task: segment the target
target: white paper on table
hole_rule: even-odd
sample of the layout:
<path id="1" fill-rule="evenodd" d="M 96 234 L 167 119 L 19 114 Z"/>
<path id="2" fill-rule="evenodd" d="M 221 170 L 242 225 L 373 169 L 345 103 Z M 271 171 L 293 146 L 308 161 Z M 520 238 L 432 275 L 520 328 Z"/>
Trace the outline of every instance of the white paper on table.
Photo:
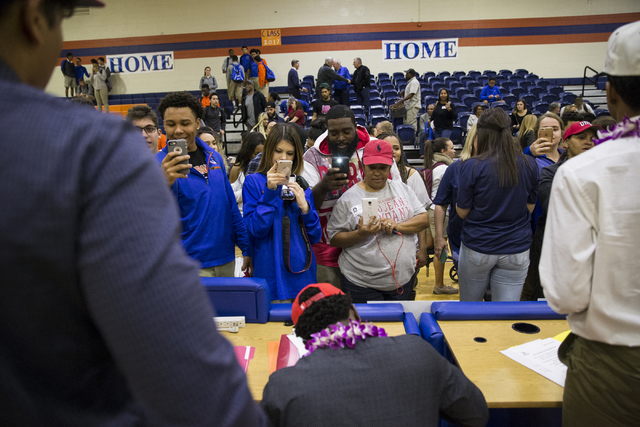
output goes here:
<path id="1" fill-rule="evenodd" d="M 300 358 L 306 355 L 307 351 L 303 340 L 295 334 L 295 328 L 291 333 L 287 335 L 287 336 L 297 349 L 298 351 L 298 357 Z"/>
<path id="2" fill-rule="evenodd" d="M 543 340 L 539 339 L 501 351 L 502 354 L 521 364 L 539 374 L 563 387 L 565 382 L 567 367 L 558 359 L 558 348 L 562 343 L 552 338 L 548 338 Z"/>

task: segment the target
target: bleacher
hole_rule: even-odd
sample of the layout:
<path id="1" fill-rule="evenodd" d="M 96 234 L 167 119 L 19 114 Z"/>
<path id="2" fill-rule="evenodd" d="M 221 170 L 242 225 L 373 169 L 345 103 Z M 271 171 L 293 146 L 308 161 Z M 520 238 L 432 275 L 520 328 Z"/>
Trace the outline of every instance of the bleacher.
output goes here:
<path id="1" fill-rule="evenodd" d="M 504 102 L 494 105 L 510 114 L 517 100 L 521 98 L 526 101 L 530 111 L 539 116 L 545 113 L 552 102 L 558 102 L 563 106 L 571 104 L 581 91 L 581 79 L 545 79 L 525 69 L 508 70 L 504 69 L 496 72 L 492 70 L 476 71 L 442 71 L 437 73 L 429 71 L 417 76 L 421 87 L 421 107 L 419 115 L 424 114 L 427 105 L 437 103 L 439 91 L 444 88 L 450 91 L 450 99 L 459 115 L 450 138 L 458 150 L 462 148 L 466 134 L 466 123 L 475 106 L 482 103 L 479 98 L 482 88 L 487 84 L 490 77 L 495 77 Z M 398 128 L 402 123 L 402 119 L 391 119 L 389 108 L 400 99 L 399 93 L 406 89 L 407 81 L 403 72 L 379 73 L 375 76 L 371 75 L 370 111 L 365 111 L 364 106 L 357 104 L 356 93 L 350 87 L 350 105 L 355 115 L 357 123 L 362 126 L 375 125 L 382 121 L 392 121 L 395 130 L 401 132 L 405 151 L 410 163 L 416 165 L 421 164 L 418 151 L 416 138 L 412 137 L 406 126 Z M 240 112 L 234 113 L 233 104 L 228 98 L 226 89 L 218 89 L 221 108 L 226 108 L 228 115 L 227 130 L 225 136 L 228 154 L 235 154 L 239 149 L 240 133 L 246 129 L 240 121 Z M 167 92 L 157 93 L 109 95 L 110 112 L 122 115 L 133 105 L 146 104 L 155 110 Z M 309 127 L 313 113 L 313 106 L 316 100 L 314 75 L 307 75 L 302 78 L 301 85 L 309 90 L 302 93 L 300 99 L 307 116 L 306 127 Z M 585 91 L 585 102 L 591 106 L 598 117 L 609 114 L 601 88 L 594 86 Z M 287 87 L 270 87 L 271 91 L 280 94 L 283 99 L 278 106 L 281 114 L 286 114 Z M 190 91 L 196 98 L 201 96 L 199 91 Z M 164 134 L 162 120 L 159 116 L 160 127 Z"/>

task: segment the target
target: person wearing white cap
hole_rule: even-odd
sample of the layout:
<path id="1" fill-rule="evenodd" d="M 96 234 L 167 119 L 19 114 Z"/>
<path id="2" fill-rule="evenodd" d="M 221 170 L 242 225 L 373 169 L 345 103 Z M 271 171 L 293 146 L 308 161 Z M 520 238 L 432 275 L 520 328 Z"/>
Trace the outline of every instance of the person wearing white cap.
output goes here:
<path id="1" fill-rule="evenodd" d="M 585 153 L 568 161 L 559 168 L 552 187 L 539 271 L 542 285 L 550 306 L 559 313 L 567 314 L 572 333 L 565 339 L 559 350 L 560 360 L 568 366 L 563 399 L 563 426 L 640 425 L 640 290 L 640 185 L 640 48 L 640 21 L 619 27 L 609 39 L 604 73 L 608 76 L 607 97 L 609 112 L 619 123 L 609 131 L 600 131 L 594 147 Z"/>

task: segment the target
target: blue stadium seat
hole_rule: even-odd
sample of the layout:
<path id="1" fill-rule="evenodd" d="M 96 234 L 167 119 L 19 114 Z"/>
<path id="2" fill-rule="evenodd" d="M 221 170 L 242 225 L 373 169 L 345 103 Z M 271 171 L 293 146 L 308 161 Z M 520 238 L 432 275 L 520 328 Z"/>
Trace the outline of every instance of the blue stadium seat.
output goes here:
<path id="1" fill-rule="evenodd" d="M 479 98 L 480 95 L 483 88 L 482 86 L 477 86 L 479 87 L 475 87 L 473 90 L 474 95 Z"/>
<path id="2" fill-rule="evenodd" d="M 528 89 L 534 85 L 532 82 L 526 80 L 522 80 L 524 81 L 519 82 L 518 86 L 523 88 L 528 91 Z"/>
<path id="3" fill-rule="evenodd" d="M 518 86 L 511 88 L 511 94 L 519 98 L 521 97 L 524 92 L 525 94 L 525 89 Z"/>
<path id="4" fill-rule="evenodd" d="M 472 79 L 478 79 L 476 78 L 482 75 L 479 71 L 475 70 L 474 70 L 467 72 L 467 76 L 474 78 Z"/>
<path id="5" fill-rule="evenodd" d="M 388 121 L 388 119 L 386 115 L 372 115 L 371 118 L 371 124 L 374 125 L 374 126 L 383 121 Z"/>
<path id="6" fill-rule="evenodd" d="M 470 90 L 464 87 L 459 87 L 454 90 L 455 96 L 460 99 L 461 99 L 462 95 L 470 94 L 471 92 Z"/>
<path id="7" fill-rule="evenodd" d="M 609 116 L 610 114 L 609 110 L 607 109 L 596 109 L 595 108 L 594 113 L 596 116 L 596 117 Z"/>
<path id="8" fill-rule="evenodd" d="M 446 76 L 445 78 L 444 76 L 443 83 L 446 84 L 448 86 L 450 86 L 451 83 L 459 81 L 453 76 Z"/>
<path id="9" fill-rule="evenodd" d="M 527 74 L 525 74 L 524 78 L 533 82 L 535 82 L 535 80 L 539 79 L 539 76 L 535 74 L 531 73 Z"/>
<path id="10" fill-rule="evenodd" d="M 398 125 L 396 131 L 400 141 L 404 146 L 408 144 L 413 145 L 415 141 L 415 128 L 411 125 Z"/>
<path id="11" fill-rule="evenodd" d="M 549 80 L 543 79 L 536 79 L 535 82 L 536 85 L 545 89 L 546 90 L 551 83 Z"/>
<path id="12" fill-rule="evenodd" d="M 383 104 L 381 98 L 377 97 L 376 98 L 372 98 L 370 99 L 370 103 L 371 107 L 376 106 L 382 106 Z"/>
<path id="13" fill-rule="evenodd" d="M 523 99 L 524 99 L 527 104 L 528 105 L 532 105 L 534 101 L 538 100 L 538 97 L 532 94 L 524 94 L 520 97 Z"/>
<path id="14" fill-rule="evenodd" d="M 432 88 L 435 93 L 439 93 L 441 89 L 445 89 L 447 88 L 445 84 L 444 86 L 444 83 L 434 83 L 432 86 Z"/>
<path id="15" fill-rule="evenodd" d="M 424 81 L 428 81 L 426 80 L 431 77 L 435 77 L 436 76 L 435 72 L 431 71 L 429 71 L 424 73 L 423 74 L 422 78 Z"/>
<path id="16" fill-rule="evenodd" d="M 479 100 L 477 96 L 469 94 L 470 95 L 463 95 L 461 98 L 462 102 L 468 107 L 471 108 L 472 104 L 478 102 Z"/>
<path id="17" fill-rule="evenodd" d="M 519 76 L 522 77 L 523 77 L 529 73 L 526 69 L 516 69 L 514 72 L 514 74 Z"/>
<path id="18" fill-rule="evenodd" d="M 442 83 L 443 81 L 443 79 L 439 77 L 434 76 L 427 78 L 427 82 L 431 88 L 435 83 Z"/>
<path id="19" fill-rule="evenodd" d="M 559 96 L 564 90 L 562 86 L 548 86 L 547 88 L 547 92 L 549 92 Z"/>
<path id="20" fill-rule="evenodd" d="M 467 75 L 466 74 L 464 71 L 454 71 L 452 74 L 452 76 L 459 80 L 463 77 Z"/>
<path id="21" fill-rule="evenodd" d="M 555 94 L 547 92 L 548 93 L 544 93 L 540 94 L 539 98 L 540 100 L 541 101 L 549 103 L 554 102 L 558 99 L 558 96 Z"/>
<path id="22" fill-rule="evenodd" d="M 520 76 L 516 74 L 512 74 L 514 75 L 509 76 L 508 80 L 517 84 L 521 83 L 519 82 L 526 80 Z"/>
<path id="23" fill-rule="evenodd" d="M 466 83 L 466 87 L 471 91 L 472 91 L 477 87 L 481 87 L 482 89 L 482 85 L 479 83 L 475 81 L 471 81 Z"/>
<path id="24" fill-rule="evenodd" d="M 573 103 L 577 97 L 577 95 L 573 93 L 569 92 L 564 92 L 563 94 L 562 92 L 561 99 L 565 102 L 567 102 L 573 104 Z"/>
<path id="25" fill-rule="evenodd" d="M 549 103 L 542 101 L 534 101 L 532 105 L 535 112 L 537 112 L 541 114 L 545 114 L 548 110 L 549 106 Z"/>
<path id="26" fill-rule="evenodd" d="M 470 108 L 466 106 L 466 104 L 459 102 L 461 103 L 453 103 L 454 107 L 455 105 L 456 112 L 460 113 L 471 112 Z"/>
<path id="27" fill-rule="evenodd" d="M 467 128 L 467 124 L 469 117 L 472 113 L 467 112 L 463 113 L 458 112 L 458 122 L 460 126 L 461 127 L 466 130 Z"/>
<path id="28" fill-rule="evenodd" d="M 428 96 L 424 98 L 424 102 L 423 105 L 425 105 L 436 104 L 438 100 L 438 97 L 436 96 Z"/>
<path id="29" fill-rule="evenodd" d="M 456 81 L 452 83 L 451 83 L 449 87 L 450 92 L 451 91 L 454 91 L 459 88 L 464 88 L 466 89 L 462 83 Z"/>
<path id="30" fill-rule="evenodd" d="M 383 106 L 382 105 L 379 105 L 375 106 L 371 106 L 369 112 L 370 116 L 379 115 L 383 115 L 385 114 L 385 110 Z"/>
<path id="31" fill-rule="evenodd" d="M 513 75 L 513 72 L 511 70 L 503 69 L 501 70 L 499 70 L 498 74 L 502 76 L 507 77 Z"/>
<path id="32" fill-rule="evenodd" d="M 463 135 L 466 129 L 463 129 L 461 126 L 455 125 L 452 130 L 444 130 L 442 134 L 443 137 L 447 137 L 451 140 L 454 145 L 464 145 Z"/>
<path id="33" fill-rule="evenodd" d="M 504 87 L 508 94 L 509 93 L 510 93 L 512 87 L 516 86 L 517 85 L 513 82 L 506 80 L 501 83 L 501 86 Z"/>
<path id="34" fill-rule="evenodd" d="M 356 123 L 361 126 L 366 126 L 367 121 L 364 115 L 360 114 L 357 114 L 355 115 Z"/>
<path id="35" fill-rule="evenodd" d="M 475 82 L 475 80 L 473 77 L 467 76 L 461 76 L 459 80 L 462 84 L 466 86 L 469 82 Z"/>
<path id="36" fill-rule="evenodd" d="M 488 83 L 489 79 L 488 77 L 483 75 L 484 76 L 479 76 L 476 80 L 480 85 L 484 87 Z"/>
<path id="37" fill-rule="evenodd" d="M 387 73 L 378 73 L 377 78 L 378 81 L 383 78 L 385 78 L 389 79 L 389 74 Z"/>
<path id="38" fill-rule="evenodd" d="M 485 70 L 482 74 L 488 77 L 496 76 L 497 75 L 496 71 L 492 70 Z"/>
<path id="39" fill-rule="evenodd" d="M 511 94 L 507 94 L 502 97 L 504 102 L 511 106 L 516 102 L 518 98 L 515 96 Z"/>
<path id="40" fill-rule="evenodd" d="M 529 88 L 529 93 L 534 95 L 538 98 L 541 93 L 545 92 L 545 90 L 543 87 L 537 86 L 533 86 Z"/>
<path id="41" fill-rule="evenodd" d="M 356 114 L 360 114 L 364 115 L 364 106 L 362 105 L 351 105 L 350 107 L 353 113 Z"/>
<path id="42" fill-rule="evenodd" d="M 451 73 L 447 71 L 442 71 L 438 73 L 438 77 L 445 78 L 443 77 L 451 76 Z"/>
<path id="43" fill-rule="evenodd" d="M 501 109 L 507 113 L 508 114 L 510 114 L 512 109 L 507 103 L 501 102 L 495 102 L 491 104 L 491 108 L 497 108 Z"/>

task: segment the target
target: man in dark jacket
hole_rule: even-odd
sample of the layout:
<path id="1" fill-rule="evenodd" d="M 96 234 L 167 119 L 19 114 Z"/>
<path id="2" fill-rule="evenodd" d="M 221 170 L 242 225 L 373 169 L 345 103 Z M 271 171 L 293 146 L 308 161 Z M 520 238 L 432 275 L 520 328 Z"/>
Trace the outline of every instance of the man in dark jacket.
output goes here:
<path id="1" fill-rule="evenodd" d="M 363 105 L 366 111 L 368 112 L 370 107 L 370 80 L 371 76 L 370 71 L 366 66 L 362 65 L 362 61 L 361 58 L 355 58 L 353 63 L 355 70 L 352 76 L 352 79 L 357 98 L 357 103 Z"/>
<path id="2" fill-rule="evenodd" d="M 259 115 L 267 109 L 267 103 L 266 99 L 262 93 L 255 91 L 253 83 L 251 80 L 246 80 L 245 93 L 242 99 L 242 112 L 241 121 L 246 125 L 249 130 L 257 123 Z"/>
<path id="3" fill-rule="evenodd" d="M 292 67 L 289 72 L 288 77 L 288 94 L 293 95 L 296 99 L 300 99 L 300 92 L 308 92 L 308 89 L 301 86 L 300 81 L 297 70 L 298 70 L 300 65 L 299 60 L 295 59 L 291 61 Z"/>
<path id="4" fill-rule="evenodd" d="M 323 83 L 327 83 L 331 88 L 333 84 L 333 80 L 337 80 L 349 83 L 349 85 L 352 81 L 348 79 L 335 72 L 333 68 L 333 60 L 330 56 L 325 59 L 325 64 L 319 69 L 317 77 L 316 92 L 320 94 L 320 85 Z"/>
<path id="5" fill-rule="evenodd" d="M 219 97 L 216 92 L 212 92 L 209 97 L 210 97 L 210 104 L 204 108 L 204 113 L 203 120 L 204 124 L 222 135 L 226 134 L 225 133 L 226 117 L 225 110 L 219 107 Z"/>
<path id="6" fill-rule="evenodd" d="M 73 97 L 77 85 L 75 78 L 75 66 L 73 60 L 73 55 L 70 51 L 67 54 L 67 59 L 62 61 L 61 68 L 62 73 L 64 77 L 65 96 L 69 99 L 69 88 L 71 93 L 70 96 Z"/>

